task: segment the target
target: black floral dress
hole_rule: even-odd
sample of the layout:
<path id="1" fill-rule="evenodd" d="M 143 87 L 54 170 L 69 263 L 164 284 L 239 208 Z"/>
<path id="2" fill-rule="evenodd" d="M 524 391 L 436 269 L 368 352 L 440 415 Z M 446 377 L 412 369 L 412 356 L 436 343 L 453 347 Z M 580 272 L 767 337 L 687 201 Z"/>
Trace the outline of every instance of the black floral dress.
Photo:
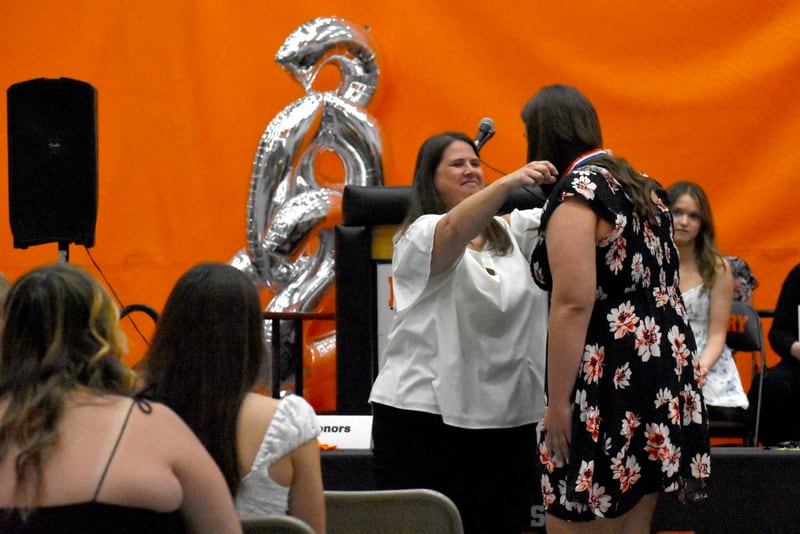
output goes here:
<path id="1" fill-rule="evenodd" d="M 543 210 L 542 233 L 533 252 L 531 267 L 535 282 L 547 291 L 553 289 L 546 250 L 547 230 L 548 221 L 556 208 L 569 196 L 584 201 L 598 216 L 615 226 L 610 236 L 596 246 L 596 299 L 586 336 L 583 355 L 573 393 L 573 421 L 569 464 L 560 464 L 547 456 L 542 433 L 539 445 L 540 460 L 544 466 L 541 483 L 546 511 L 565 520 L 588 520 L 598 517 L 618 517 L 631 509 L 646 494 L 677 491 L 680 498 L 695 500 L 705 497 L 705 480 L 710 474 L 709 440 L 695 344 L 679 289 L 678 253 L 672 238 L 672 219 L 662 195 L 659 220 L 655 225 L 637 215 L 621 184 L 603 167 L 591 164 L 579 167 L 558 181 Z"/>

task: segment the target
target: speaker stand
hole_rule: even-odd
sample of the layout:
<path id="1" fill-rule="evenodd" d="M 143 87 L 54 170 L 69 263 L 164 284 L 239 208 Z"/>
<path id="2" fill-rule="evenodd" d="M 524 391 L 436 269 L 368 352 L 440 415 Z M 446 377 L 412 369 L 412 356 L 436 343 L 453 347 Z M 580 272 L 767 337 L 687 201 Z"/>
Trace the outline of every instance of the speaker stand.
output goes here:
<path id="1" fill-rule="evenodd" d="M 58 247 L 59 252 L 58 253 L 58 263 L 69 263 L 69 242 L 59 242 Z"/>

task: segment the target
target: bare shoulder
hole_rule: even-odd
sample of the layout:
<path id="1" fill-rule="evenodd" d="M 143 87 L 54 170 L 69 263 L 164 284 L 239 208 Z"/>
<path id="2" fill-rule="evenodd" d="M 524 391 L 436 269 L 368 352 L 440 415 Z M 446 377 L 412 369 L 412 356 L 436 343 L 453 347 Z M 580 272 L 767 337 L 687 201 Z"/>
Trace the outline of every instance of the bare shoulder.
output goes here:
<path id="1" fill-rule="evenodd" d="M 183 423 L 182 419 L 169 407 L 163 403 L 152 401 L 137 400 L 138 410 L 144 418 L 158 424 L 174 424 Z"/>
<path id="2" fill-rule="evenodd" d="M 731 267 L 728 261 L 723 257 L 718 257 L 715 266 L 716 278 L 711 289 L 712 295 L 712 300 L 730 303 L 734 295 L 734 279 Z"/>
<path id="3" fill-rule="evenodd" d="M 185 422 L 170 408 L 164 404 L 152 401 L 136 400 L 129 419 L 129 425 L 138 431 L 130 433 L 145 442 L 155 443 L 164 441 L 168 441 L 173 445 L 186 440 L 195 441 L 194 434 Z"/>
<path id="4" fill-rule="evenodd" d="M 717 275 L 723 278 L 727 282 L 733 283 L 733 274 L 732 267 L 728 259 L 723 256 L 718 256 L 715 264 L 715 268 Z"/>
<path id="5" fill-rule="evenodd" d="M 238 415 L 237 428 L 237 450 L 242 473 L 246 473 L 254 460 L 280 401 L 257 393 L 248 393 L 243 401 Z"/>
<path id="6" fill-rule="evenodd" d="M 277 410 L 280 400 L 264 395 L 256 393 L 248 393 L 243 400 L 240 412 L 240 424 L 248 426 L 260 426 L 269 423 Z"/>

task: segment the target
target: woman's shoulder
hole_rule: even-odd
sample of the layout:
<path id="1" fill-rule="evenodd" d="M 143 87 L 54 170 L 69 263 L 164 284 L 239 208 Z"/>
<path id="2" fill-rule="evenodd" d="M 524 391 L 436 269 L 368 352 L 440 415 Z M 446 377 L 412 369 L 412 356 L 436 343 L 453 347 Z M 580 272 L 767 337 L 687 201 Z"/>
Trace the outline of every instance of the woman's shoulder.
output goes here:
<path id="1" fill-rule="evenodd" d="M 131 434 L 141 439 L 154 442 L 161 439 L 177 440 L 184 436 L 194 436 L 193 432 L 180 416 L 169 406 L 160 402 L 136 396 L 130 397 L 113 395 L 105 397 L 128 412 L 126 426 L 135 428 Z"/>
<path id="2" fill-rule="evenodd" d="M 244 398 L 240 409 L 239 418 L 239 425 L 244 429 L 248 429 L 248 434 L 252 432 L 254 435 L 263 436 L 281 402 L 277 399 L 254 392 L 249 392 Z"/>
<path id="3" fill-rule="evenodd" d="M 155 458 L 174 457 L 181 452 L 193 451 L 197 438 L 185 422 L 169 407 L 161 403 L 136 397 L 103 394 L 74 397 L 65 407 L 64 424 L 63 429 L 67 432 L 77 429 L 82 429 L 86 432 L 101 432 L 105 435 L 112 435 L 122 440 L 128 453 L 135 451 L 137 456 L 145 456 Z"/>
<path id="4" fill-rule="evenodd" d="M 94 419 L 100 419 L 107 418 L 116 419 L 121 411 L 129 411 L 132 417 L 133 411 L 142 411 L 147 414 L 152 413 L 154 403 L 123 395 L 99 392 L 80 388 L 69 393 L 65 400 L 65 413 L 77 417 L 90 417 Z M 139 410 L 133 408 L 140 403 L 144 406 Z"/>
<path id="5" fill-rule="evenodd" d="M 542 222 L 545 226 L 554 210 L 568 200 L 577 201 L 586 205 L 599 216 L 613 223 L 620 212 L 626 212 L 630 210 L 630 202 L 625 191 L 609 170 L 594 164 L 588 164 L 577 168 L 558 180 L 544 207 L 545 213 Z"/>
<path id="6" fill-rule="evenodd" d="M 398 233 L 393 237 L 395 244 L 402 240 L 417 240 L 431 234 L 437 223 L 445 215 L 441 214 L 423 214 L 417 218 L 406 227 L 404 231 Z"/>
<path id="7" fill-rule="evenodd" d="M 254 458 L 254 462 L 246 462 L 257 467 L 274 461 L 319 435 L 320 430 L 313 407 L 302 397 L 295 395 L 288 395 L 281 399 L 251 399 L 247 407 L 240 416 L 240 433 L 242 445 L 247 444 L 242 456 L 247 459 Z"/>
<path id="8" fill-rule="evenodd" d="M 241 411 L 242 422 L 246 424 L 251 417 L 256 418 L 261 421 L 270 421 L 277 417 L 285 419 L 306 418 L 315 416 L 315 411 L 308 401 L 299 395 L 290 394 L 280 399 L 275 399 L 271 397 L 257 393 L 248 393 L 243 401 Z"/>
<path id="9" fill-rule="evenodd" d="M 716 271 L 718 276 L 722 276 L 726 278 L 733 280 L 733 269 L 730 261 L 724 256 L 718 255 L 715 259 L 714 267 Z"/>
<path id="10" fill-rule="evenodd" d="M 280 402 L 275 412 L 270 428 L 270 434 L 280 435 L 285 438 L 301 443 L 318 435 L 320 431 L 314 408 L 303 397 L 296 395 L 286 395 Z"/>
<path id="11" fill-rule="evenodd" d="M 573 170 L 557 182 L 555 188 L 556 194 L 551 194 L 548 200 L 552 202 L 554 198 L 561 201 L 571 197 L 579 198 L 591 203 L 614 196 L 621 192 L 624 196 L 624 191 L 609 169 L 593 164 L 587 164 Z"/>
<path id="12" fill-rule="evenodd" d="M 719 255 L 714 259 L 714 268 L 716 276 L 711 287 L 712 300 L 716 301 L 725 300 L 733 300 L 734 296 L 734 278 L 730 264 L 723 256 Z"/>
<path id="13" fill-rule="evenodd" d="M 315 410 L 307 400 L 301 396 L 297 395 L 288 395 L 280 400 L 279 409 L 295 416 L 306 418 L 310 417 L 315 418 L 316 416 Z"/>
<path id="14" fill-rule="evenodd" d="M 281 401 L 280 399 L 276 399 L 267 395 L 255 392 L 249 392 L 246 395 L 242 403 L 242 410 L 248 412 L 258 413 L 263 420 L 265 414 L 272 415 L 277 409 Z"/>

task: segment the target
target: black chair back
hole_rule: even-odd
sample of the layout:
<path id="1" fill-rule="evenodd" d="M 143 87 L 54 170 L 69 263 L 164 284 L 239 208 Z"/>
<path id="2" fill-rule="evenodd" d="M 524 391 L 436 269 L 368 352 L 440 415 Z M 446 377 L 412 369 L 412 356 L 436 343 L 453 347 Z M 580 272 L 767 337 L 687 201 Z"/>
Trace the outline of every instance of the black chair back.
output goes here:
<path id="1" fill-rule="evenodd" d="M 762 324 L 760 313 L 745 302 L 734 300 L 732 303 L 726 339 L 726 344 L 735 354 L 750 352 L 752 361 L 752 377 L 758 376 L 759 382 L 757 400 L 755 408 L 755 419 L 752 436 L 745 440 L 747 444 L 758 446 L 758 436 L 760 423 L 761 405 L 761 396 L 764 373 L 766 369 L 766 357 Z M 712 421 L 711 430 L 713 436 L 714 430 Z"/>

